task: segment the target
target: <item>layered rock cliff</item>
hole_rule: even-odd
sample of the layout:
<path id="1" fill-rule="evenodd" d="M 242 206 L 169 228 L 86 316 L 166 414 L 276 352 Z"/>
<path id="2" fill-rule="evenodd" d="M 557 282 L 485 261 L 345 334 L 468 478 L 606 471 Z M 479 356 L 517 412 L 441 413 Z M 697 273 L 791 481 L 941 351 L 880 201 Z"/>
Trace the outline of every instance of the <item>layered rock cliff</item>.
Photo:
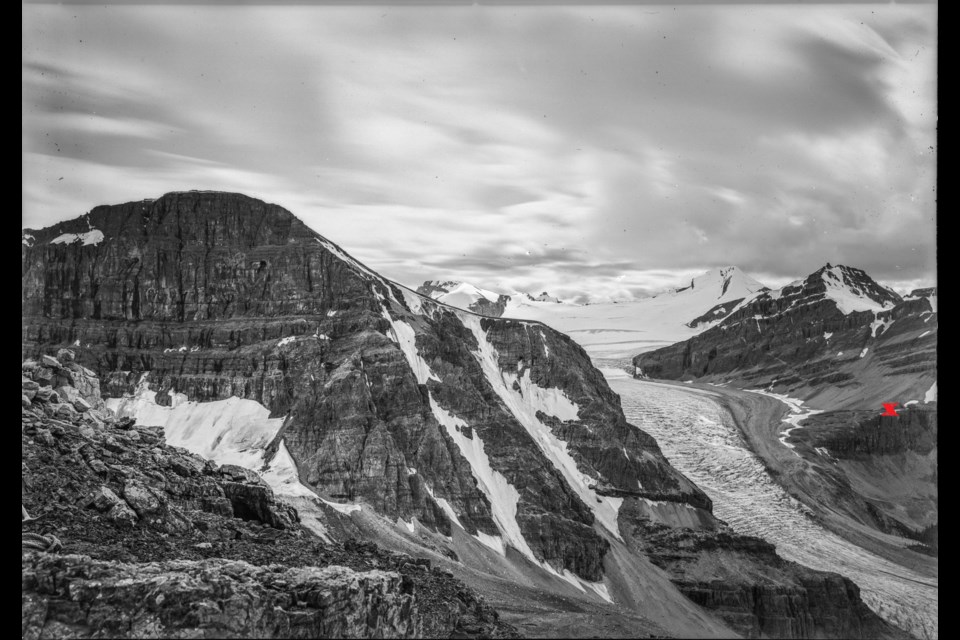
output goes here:
<path id="1" fill-rule="evenodd" d="M 709 507 L 709 499 L 665 461 L 653 440 L 625 422 L 616 397 L 580 347 L 565 336 L 537 323 L 485 319 L 433 302 L 379 277 L 282 208 L 234 194 L 192 192 L 169 194 L 157 200 L 94 208 L 87 216 L 47 229 L 30 231 L 32 244 L 22 244 L 23 356 L 37 356 L 54 345 L 73 345 L 78 361 L 101 376 L 106 394 L 184 411 L 187 403 L 239 398 L 261 404 L 283 423 L 271 453 L 283 446 L 295 462 L 302 482 L 334 500 L 365 502 L 384 515 L 420 523 L 448 535 L 453 521 L 495 546 L 512 545 L 535 561 L 596 581 L 607 544 L 592 526 L 599 510 L 617 536 L 615 495 L 639 495 Z"/>

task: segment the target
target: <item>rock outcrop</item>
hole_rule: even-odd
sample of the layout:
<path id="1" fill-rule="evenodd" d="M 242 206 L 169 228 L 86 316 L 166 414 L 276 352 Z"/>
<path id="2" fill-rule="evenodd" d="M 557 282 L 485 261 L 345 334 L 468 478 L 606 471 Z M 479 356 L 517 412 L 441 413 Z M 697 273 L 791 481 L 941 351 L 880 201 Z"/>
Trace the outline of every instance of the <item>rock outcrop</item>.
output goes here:
<path id="1" fill-rule="evenodd" d="M 287 567 L 280 565 L 255 566 L 242 561 L 217 559 L 130 564 L 96 560 L 78 555 L 25 554 L 22 558 L 22 638 L 63 637 L 189 638 L 208 637 L 233 638 L 312 638 L 335 637 L 376 638 L 422 638 L 423 630 L 412 583 L 396 572 L 374 571 L 359 573 L 344 567 Z"/>
<path id="2" fill-rule="evenodd" d="M 23 638 L 91 636 L 126 637 L 333 637 L 512 636 L 516 633 L 462 583 L 443 572 L 430 570 L 430 562 L 387 552 L 369 544 L 322 542 L 301 526 L 296 510 L 277 500 L 258 474 L 241 467 L 217 464 L 165 443 L 162 430 L 115 418 L 109 410 L 77 412 L 47 385 L 34 389 L 35 380 L 24 375 L 23 388 L 35 393 L 30 407 L 22 407 L 22 504 L 23 508 L 22 603 Z M 41 380 L 63 367 L 64 354 L 24 363 L 22 370 Z M 327 511 L 331 531 L 337 527 L 335 510 Z"/>
<path id="3" fill-rule="evenodd" d="M 681 591 L 696 603 L 720 616 L 728 625 L 746 638 L 772 637 L 777 638 L 908 638 L 907 634 L 883 622 L 861 601 L 858 587 L 850 580 L 838 574 L 813 570 L 781 558 L 773 545 L 759 538 L 737 534 L 721 521 L 702 517 L 684 527 L 673 527 L 663 524 L 657 513 L 639 502 L 628 501 L 620 514 L 629 545 L 648 556 L 656 565 L 665 570 Z"/>

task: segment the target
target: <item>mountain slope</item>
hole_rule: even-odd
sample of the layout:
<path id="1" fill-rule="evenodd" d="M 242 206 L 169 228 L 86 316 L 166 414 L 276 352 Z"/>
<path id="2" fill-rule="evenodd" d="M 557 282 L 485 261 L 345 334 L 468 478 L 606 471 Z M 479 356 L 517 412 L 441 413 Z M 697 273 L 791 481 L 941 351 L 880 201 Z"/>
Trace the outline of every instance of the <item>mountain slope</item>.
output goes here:
<path id="1" fill-rule="evenodd" d="M 688 340 L 633 358 L 639 376 L 704 381 L 756 390 L 785 400 L 793 414 L 772 438 L 749 434 L 757 451 L 784 486 L 842 534 L 864 546 L 910 565 L 921 562 L 903 550 L 911 538 L 927 545 L 913 545 L 918 551 L 935 554 L 938 513 L 936 432 L 937 310 L 935 291 L 923 291 L 903 298 L 855 268 L 827 265 L 800 281 L 746 300 L 721 323 Z M 898 416 L 880 416 L 882 403 L 898 402 Z"/>
<path id="2" fill-rule="evenodd" d="M 167 441 L 210 458 L 257 470 L 281 497 L 290 499 L 320 536 L 334 536 L 327 516 L 331 508 L 348 517 L 364 534 L 397 546 L 415 544 L 454 561 L 458 571 L 515 576 L 535 589 L 610 608 L 618 617 L 639 610 L 675 634 L 728 636 L 731 629 L 684 598 L 624 535 L 621 523 L 653 515 L 670 527 L 702 527 L 708 537 L 726 528 L 710 514 L 710 498 L 670 465 L 650 436 L 626 422 L 616 396 L 576 342 L 540 323 L 482 317 L 433 301 L 382 278 L 281 208 L 235 194 L 192 192 L 169 194 L 157 200 L 96 208 L 84 217 L 42 230 L 25 230 L 22 243 L 23 356 L 36 357 L 61 345 L 72 345 L 79 361 L 99 374 L 111 409 L 165 429 Z M 896 634 L 863 607 L 851 582 L 815 572 L 817 577 L 797 584 L 799 608 L 748 613 L 752 616 L 804 616 L 835 579 L 850 585 L 829 615 L 855 621 L 854 630 L 875 635 Z"/>
<path id="3" fill-rule="evenodd" d="M 690 339 L 634 358 L 634 363 L 645 376 L 667 378 L 697 378 L 717 382 L 730 379 L 804 399 L 814 405 L 827 405 L 831 408 L 872 408 L 887 400 L 922 400 L 936 379 L 936 341 L 937 313 L 929 298 L 917 297 L 904 301 L 896 293 L 876 283 L 863 271 L 847 267 L 826 265 L 803 280 L 774 291 L 762 292 L 744 301 L 719 324 Z"/>

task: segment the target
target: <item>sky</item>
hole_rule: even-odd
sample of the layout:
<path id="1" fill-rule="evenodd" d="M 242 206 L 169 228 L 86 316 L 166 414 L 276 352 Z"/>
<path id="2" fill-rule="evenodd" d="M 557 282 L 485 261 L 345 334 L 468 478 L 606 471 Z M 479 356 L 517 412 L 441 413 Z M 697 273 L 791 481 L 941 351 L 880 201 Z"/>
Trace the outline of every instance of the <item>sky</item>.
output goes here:
<path id="1" fill-rule="evenodd" d="M 213 5 L 23 4 L 22 9 L 22 227 L 38 228 L 84 214 L 92 208 L 190 189 L 237 191 L 281 205 L 386 277 L 414 287 L 427 279 L 453 279 L 500 291 L 548 291 L 565 299 L 601 301 L 649 295 L 713 267 L 735 265 L 772 287 L 807 275 L 826 263 L 854 265 L 901 291 L 936 282 L 937 4 L 600 5 L 543 3 L 531 5 L 377 6 L 217 4 Z"/>

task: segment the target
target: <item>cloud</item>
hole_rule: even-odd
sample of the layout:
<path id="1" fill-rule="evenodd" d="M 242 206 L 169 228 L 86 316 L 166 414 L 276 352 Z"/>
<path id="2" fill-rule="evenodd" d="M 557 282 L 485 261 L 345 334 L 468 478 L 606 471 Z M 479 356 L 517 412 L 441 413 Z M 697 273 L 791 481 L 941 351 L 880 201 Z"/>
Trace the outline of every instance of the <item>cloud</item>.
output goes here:
<path id="1" fill-rule="evenodd" d="M 28 5 L 23 10 L 23 225 L 38 226 L 78 215 L 98 204 L 138 199 L 189 188 L 236 190 L 283 205 L 371 266 L 408 285 L 438 277 L 470 280 L 482 286 L 616 297 L 654 291 L 708 268 L 734 263 L 761 277 L 792 280 L 829 261 L 863 267 L 877 277 L 902 282 L 932 280 L 935 274 L 936 6 L 849 6 L 513 7 L 317 7 Z"/>

